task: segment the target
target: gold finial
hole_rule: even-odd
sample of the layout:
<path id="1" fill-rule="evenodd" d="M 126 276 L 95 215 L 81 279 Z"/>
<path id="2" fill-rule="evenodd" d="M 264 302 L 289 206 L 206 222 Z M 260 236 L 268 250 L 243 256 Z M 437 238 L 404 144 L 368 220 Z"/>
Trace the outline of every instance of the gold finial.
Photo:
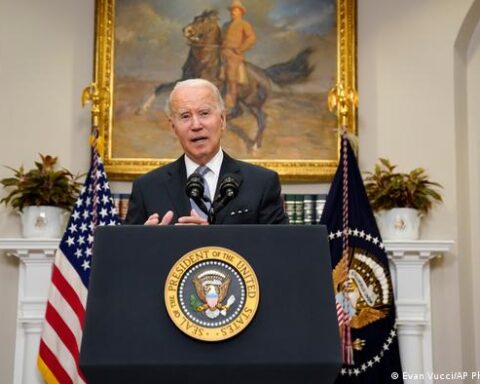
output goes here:
<path id="1" fill-rule="evenodd" d="M 344 129 L 346 127 L 349 113 L 358 106 L 358 94 L 355 89 L 351 88 L 345 88 L 342 83 L 338 83 L 336 86 L 331 89 L 328 95 L 328 107 L 330 111 L 334 111 L 336 108 L 337 113 L 340 117 L 341 125 Z"/>
<path id="2" fill-rule="evenodd" d="M 100 94 L 97 87 L 96 83 L 92 83 L 82 91 L 82 108 L 89 102 L 91 103 L 91 110 L 93 121 L 93 126 L 96 127 L 98 126 L 98 121 L 100 110 Z"/>
<path id="3" fill-rule="evenodd" d="M 105 103 L 107 101 L 109 96 L 108 92 L 99 90 L 96 83 L 92 83 L 87 87 L 83 90 L 81 100 L 83 108 L 87 103 L 91 103 L 92 125 L 92 130 L 89 141 L 91 146 L 96 144 L 98 152 L 103 157 L 104 147 L 103 138 L 99 129 L 99 122 L 101 107 L 101 103 Z"/>

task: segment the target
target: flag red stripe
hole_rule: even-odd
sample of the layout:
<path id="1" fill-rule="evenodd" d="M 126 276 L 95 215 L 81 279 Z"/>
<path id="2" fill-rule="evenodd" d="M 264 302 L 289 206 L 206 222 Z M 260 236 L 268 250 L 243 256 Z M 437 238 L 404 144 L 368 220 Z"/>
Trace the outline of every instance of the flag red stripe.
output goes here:
<path id="1" fill-rule="evenodd" d="M 78 361 L 79 353 L 79 347 L 77 344 L 76 339 L 70 328 L 69 328 L 60 315 L 52 305 L 48 301 L 46 312 L 45 319 L 51 326 L 55 331 L 65 346 L 70 352 L 76 361 Z"/>
<path id="2" fill-rule="evenodd" d="M 51 326 L 55 331 L 64 345 L 69 350 L 73 357 L 75 361 L 79 375 L 85 380 L 79 367 L 79 352 L 80 346 L 77 345 L 76 339 L 74 335 L 70 329 L 56 310 L 50 303 L 48 303 L 46 313 L 45 319 Z"/>
<path id="3" fill-rule="evenodd" d="M 61 272 L 55 264 L 53 268 L 52 279 L 52 283 L 56 286 L 58 290 L 69 304 L 77 316 L 79 320 L 81 327 L 83 328 L 85 310 L 76 292 L 64 277 Z"/>
<path id="4" fill-rule="evenodd" d="M 65 370 L 59 362 L 57 358 L 48 347 L 41 339 L 40 344 L 39 353 L 40 357 L 43 361 L 48 367 L 59 383 L 65 384 L 69 383 L 73 383 L 73 381 Z"/>

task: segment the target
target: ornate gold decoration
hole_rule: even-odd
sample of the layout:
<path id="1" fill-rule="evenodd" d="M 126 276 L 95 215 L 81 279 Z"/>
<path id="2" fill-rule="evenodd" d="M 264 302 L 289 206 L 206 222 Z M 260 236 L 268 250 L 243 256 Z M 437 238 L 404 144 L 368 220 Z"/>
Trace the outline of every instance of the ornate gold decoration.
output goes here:
<path id="1" fill-rule="evenodd" d="M 106 171 L 112 180 L 132 180 L 137 176 L 174 160 L 163 158 L 158 159 L 150 158 L 112 158 L 112 108 L 113 86 L 115 0 L 96 0 L 96 39 L 95 62 L 95 83 L 100 91 L 100 100 L 98 114 L 98 123 L 99 135 L 104 139 L 105 149 L 102 154 Z M 356 88 L 356 0 L 337 0 L 337 84 L 341 84 L 347 90 Z M 338 165 L 338 158 L 334 160 L 271 160 L 243 159 L 249 162 L 269 168 L 279 172 L 282 182 L 319 181 L 330 181 Z M 353 133 L 357 133 L 356 120 L 356 111 L 353 107 L 347 116 L 349 131 Z"/>
<path id="2" fill-rule="evenodd" d="M 392 302 L 393 298 L 393 293 L 387 270 L 376 260 L 375 256 L 360 248 L 350 248 L 350 254 L 345 254 L 339 261 L 334 268 L 332 273 L 335 296 L 337 304 L 337 311 L 340 304 L 344 311 L 344 316 L 348 316 L 348 319 L 342 319 L 342 322 L 348 322 L 351 328 L 356 329 L 361 329 L 372 323 L 384 318 L 388 315 L 388 309 Z M 357 339 L 352 341 L 354 350 L 361 350 L 365 344 L 365 340 Z"/>
<path id="3" fill-rule="evenodd" d="M 100 156 L 104 156 L 104 140 L 99 128 L 99 118 L 102 110 L 105 106 L 109 105 L 110 99 L 110 95 L 108 91 L 108 88 L 106 89 L 99 90 L 96 83 L 92 83 L 87 87 L 83 90 L 81 100 L 83 108 L 87 103 L 91 103 L 92 125 L 92 130 L 90 138 L 90 146 L 96 141 L 97 149 Z M 94 129 L 98 129 L 98 137 L 94 137 L 95 134 Z"/>
<path id="4" fill-rule="evenodd" d="M 345 88 L 341 82 L 334 87 L 330 91 L 328 97 L 328 107 L 330 111 L 336 110 L 339 117 L 340 125 L 345 128 L 348 126 L 348 119 L 350 115 L 354 113 L 358 105 L 358 95 L 354 88 Z"/>

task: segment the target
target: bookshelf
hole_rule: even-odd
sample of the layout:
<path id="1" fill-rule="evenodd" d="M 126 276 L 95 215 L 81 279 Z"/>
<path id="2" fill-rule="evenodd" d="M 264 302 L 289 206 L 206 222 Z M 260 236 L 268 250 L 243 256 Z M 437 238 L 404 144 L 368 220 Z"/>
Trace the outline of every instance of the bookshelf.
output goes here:
<path id="1" fill-rule="evenodd" d="M 295 225 L 308 225 L 319 224 L 322 212 L 325 204 L 326 194 L 308 194 L 286 193 L 282 195 L 285 211 L 289 219 L 289 223 Z M 114 203 L 122 223 L 124 222 L 128 209 L 129 193 L 112 193 Z"/>

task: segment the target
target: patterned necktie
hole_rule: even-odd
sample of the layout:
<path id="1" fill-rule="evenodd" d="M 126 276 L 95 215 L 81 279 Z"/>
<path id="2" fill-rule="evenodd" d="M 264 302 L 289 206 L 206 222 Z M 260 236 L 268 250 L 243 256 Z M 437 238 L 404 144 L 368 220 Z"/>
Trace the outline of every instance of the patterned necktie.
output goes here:
<path id="1" fill-rule="evenodd" d="M 203 180 L 204 190 L 204 194 L 202 198 L 202 200 L 208 210 L 210 209 L 211 205 L 211 197 L 209 187 L 207 182 L 205 178 L 205 175 L 211 170 L 206 166 L 199 166 L 194 172 L 201 176 Z M 190 199 L 191 205 L 194 210 L 199 214 L 199 216 L 206 219 L 208 216 L 194 201 L 193 199 Z"/>

